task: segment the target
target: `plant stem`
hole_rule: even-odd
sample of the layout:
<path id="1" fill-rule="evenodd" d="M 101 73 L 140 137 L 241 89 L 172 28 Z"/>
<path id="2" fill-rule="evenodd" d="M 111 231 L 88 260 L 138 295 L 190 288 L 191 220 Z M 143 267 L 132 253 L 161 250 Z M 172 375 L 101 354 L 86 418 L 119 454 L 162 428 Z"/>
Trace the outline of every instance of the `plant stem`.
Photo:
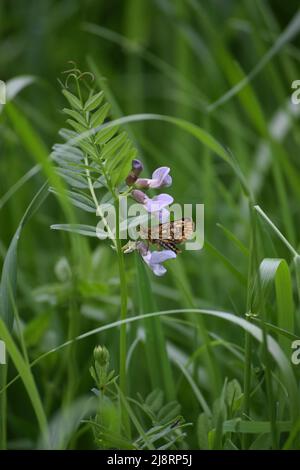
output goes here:
<path id="1" fill-rule="evenodd" d="M 101 208 L 101 207 L 98 202 L 97 196 L 96 196 L 91 177 L 90 172 L 87 168 L 86 170 L 87 180 L 88 181 L 89 189 L 95 205 L 96 210 L 96 214 L 100 217 L 103 222 L 109 236 L 109 237 L 113 244 L 115 244 L 114 236 L 106 219 Z M 87 167 L 89 163 L 87 156 L 85 154 L 85 163 Z"/>
<path id="2" fill-rule="evenodd" d="M 0 450 L 5 450 L 6 448 L 6 409 L 7 403 L 6 390 L 4 390 L 0 395 Z M 0 365 L 0 390 L 1 390 L 6 386 L 7 380 L 7 366 L 6 364 L 4 365 Z"/>
<path id="3" fill-rule="evenodd" d="M 246 303 L 247 313 L 251 312 L 252 290 L 252 281 L 255 271 L 257 263 L 256 246 L 256 219 L 253 212 L 253 204 L 251 198 L 249 198 L 249 210 L 251 229 L 252 227 L 250 238 L 249 257 L 249 261 L 247 289 L 247 305 Z M 245 357 L 244 380 L 244 406 L 243 411 L 245 416 L 249 418 L 250 408 L 251 377 L 251 371 L 252 339 L 250 334 L 246 331 L 245 338 Z M 243 444 L 243 448 L 246 449 L 248 448 L 249 436 L 245 433 L 242 438 Z"/>
<path id="4" fill-rule="evenodd" d="M 295 249 L 289 242 L 286 238 L 274 224 L 260 207 L 261 206 L 255 205 L 254 208 L 272 229 L 285 245 L 294 257 L 298 256 L 298 252 Z"/>
<path id="5" fill-rule="evenodd" d="M 124 259 L 120 237 L 120 210 L 119 197 L 114 188 L 103 164 L 99 150 L 94 138 L 92 138 L 93 144 L 99 156 L 99 164 L 106 181 L 108 189 L 109 189 L 114 199 L 116 218 L 116 231 L 114 235 L 103 213 L 95 192 L 90 172 L 88 168 L 89 164 L 88 156 L 85 154 L 86 175 L 90 192 L 95 205 L 97 215 L 102 219 L 110 239 L 117 251 L 119 269 L 121 306 L 120 313 L 120 319 L 125 320 L 127 316 L 127 290 L 126 275 Z M 122 324 L 120 328 L 120 389 L 123 395 L 126 396 L 127 387 L 126 380 L 126 357 L 127 353 L 126 340 L 126 324 Z M 130 424 L 128 412 L 121 402 L 121 420 L 126 432 L 130 437 Z M 87 126 L 90 125 L 88 116 L 84 116 Z M 80 88 L 78 85 L 78 91 L 81 103 L 83 102 L 80 94 Z"/>
<path id="6" fill-rule="evenodd" d="M 268 333 L 266 325 L 267 318 L 265 301 L 264 294 L 262 288 L 262 284 L 261 275 L 257 260 L 257 254 L 254 249 L 255 258 L 255 262 L 257 277 L 257 290 L 259 298 L 259 305 L 258 309 L 262 320 L 261 324 L 262 334 L 262 349 L 263 359 L 265 363 L 265 374 L 266 388 L 268 403 L 268 407 L 270 423 L 272 444 L 272 449 L 278 449 L 278 437 L 276 419 L 276 404 L 274 400 L 274 397 L 272 381 L 271 366 L 270 358 L 268 348 Z M 253 214 L 253 224 L 256 224 L 254 210 L 257 210 L 257 206 L 254 206 L 252 214 Z"/>
<path id="7" fill-rule="evenodd" d="M 116 246 L 117 250 L 119 271 L 120 283 L 121 308 L 120 313 L 120 319 L 125 320 L 127 316 L 127 287 L 125 266 L 124 259 L 120 237 L 120 225 L 119 202 L 118 196 L 115 200 L 116 220 Z M 126 325 L 124 322 L 120 327 L 120 389 L 123 395 L 126 396 L 127 389 L 126 372 L 126 357 L 127 353 L 126 338 Z M 130 435 L 130 429 L 128 413 L 125 407 L 122 404 L 122 421 L 126 430 Z"/>

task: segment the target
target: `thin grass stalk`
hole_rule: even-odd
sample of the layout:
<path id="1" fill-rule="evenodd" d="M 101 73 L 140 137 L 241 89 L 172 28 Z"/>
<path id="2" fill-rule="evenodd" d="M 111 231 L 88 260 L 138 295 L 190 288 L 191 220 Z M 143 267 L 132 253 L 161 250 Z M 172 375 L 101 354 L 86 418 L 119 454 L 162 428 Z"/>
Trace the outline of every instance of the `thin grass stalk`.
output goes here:
<path id="1" fill-rule="evenodd" d="M 251 228 L 250 239 L 249 254 L 250 252 L 248 270 L 247 290 L 247 294 L 246 309 L 247 313 L 251 312 L 251 303 L 252 301 L 251 296 L 253 275 L 255 270 L 255 265 L 257 264 L 255 251 L 256 249 L 256 220 L 255 216 L 253 212 L 253 205 L 250 198 L 248 203 L 249 211 Z M 252 339 L 250 334 L 247 331 L 245 334 L 245 357 L 244 380 L 244 407 L 243 411 L 245 416 L 249 417 L 250 410 L 251 394 L 251 373 Z M 247 449 L 249 444 L 249 436 L 245 433 L 242 438 L 242 444 L 244 449 Z"/>
<path id="2" fill-rule="evenodd" d="M 76 347 L 71 346 L 68 348 L 66 361 L 68 381 L 67 382 L 67 388 L 66 393 L 64 399 L 65 405 L 70 405 L 76 394 L 76 389 L 77 389 L 79 373 L 78 368 L 78 362 L 76 356 Z M 68 334 L 68 339 L 70 339 L 80 331 L 80 325 L 79 327 L 80 317 L 79 312 L 75 302 L 71 297 L 68 312 L 69 323 Z M 75 289 L 73 286 L 74 290 L 75 295 Z"/>
<path id="3" fill-rule="evenodd" d="M 5 389 L 0 395 L 0 450 L 6 450 L 7 446 L 6 439 L 7 441 L 7 394 Z M 7 364 L 0 364 L 0 389 L 2 390 L 7 384 Z"/>
<path id="4" fill-rule="evenodd" d="M 261 304 L 261 309 L 263 320 L 261 325 L 263 336 L 263 353 L 266 370 L 265 371 L 266 382 L 267 396 L 269 397 L 268 402 L 270 423 L 271 427 L 272 446 L 273 450 L 278 448 L 278 441 L 276 419 L 276 409 L 274 401 L 274 397 L 272 384 L 272 380 L 270 358 L 267 346 L 267 334 L 265 322 L 265 316 L 266 316 L 265 312 L 264 299 L 262 299 Z M 260 281 L 257 282 L 260 284 Z"/>
<path id="5" fill-rule="evenodd" d="M 257 250 L 256 248 L 259 241 L 258 238 L 255 207 L 250 200 L 250 216 L 252 231 L 252 240 L 250 252 L 250 266 L 252 263 L 252 276 L 249 269 L 249 274 L 252 278 L 257 272 L 257 285 L 260 302 L 260 310 L 262 317 L 261 325 L 263 338 L 262 343 L 264 360 L 266 368 L 265 372 L 267 393 L 269 408 L 269 414 L 271 429 L 272 445 L 273 449 L 278 449 L 278 444 L 275 409 L 271 374 L 270 369 L 270 358 L 268 353 L 267 332 L 265 323 L 266 317 L 264 300 L 261 286 L 261 282 L 258 264 Z M 250 338 L 246 338 L 246 342 L 245 346 L 246 350 L 246 355 L 245 360 L 246 366 L 244 379 L 245 393 L 245 403 L 244 410 L 245 414 L 249 415 L 250 407 L 250 401 L 251 373 L 251 344 L 248 343 Z M 251 312 L 252 295 L 251 292 L 252 290 L 250 285 L 250 290 L 248 286 L 248 298 L 249 308 L 248 312 Z M 244 440 L 244 445 L 247 446 L 248 442 L 246 434 Z"/>
<path id="6" fill-rule="evenodd" d="M 265 321 L 266 322 L 267 318 L 266 313 L 266 309 L 264 295 L 262 290 L 261 281 L 261 277 L 259 269 L 257 269 L 257 285 L 258 293 L 260 301 L 259 303 L 260 307 L 259 310 L 261 313 L 262 320 L 261 325 L 263 339 L 262 344 L 263 352 L 263 356 L 265 364 L 266 370 L 265 368 L 266 386 L 268 399 L 269 411 L 269 416 L 271 428 L 272 448 L 277 450 L 278 446 L 278 440 L 276 418 L 276 405 L 274 399 L 273 389 L 272 382 L 271 365 L 270 356 L 268 350 L 268 334 Z M 259 236 L 257 232 L 257 238 Z"/>
<path id="7" fill-rule="evenodd" d="M 295 266 L 296 280 L 297 293 L 298 297 L 298 302 L 300 306 L 300 254 L 299 256 L 298 254 L 294 257 L 293 262 Z"/>
<path id="8" fill-rule="evenodd" d="M 125 265 L 120 236 L 120 208 L 119 199 L 115 198 L 116 222 L 116 244 L 118 260 L 120 283 L 120 295 L 121 299 L 120 318 L 123 322 L 127 317 L 127 286 Z M 120 327 L 120 341 L 119 345 L 120 359 L 119 369 L 120 373 L 120 390 L 125 397 L 127 393 L 126 366 L 127 347 L 126 328 L 126 323 L 122 323 Z M 121 402 L 121 410 L 123 424 L 128 434 L 130 435 L 130 424 L 127 410 L 122 401 Z"/>
<path id="9" fill-rule="evenodd" d="M 176 389 L 172 372 L 170 361 L 168 356 L 166 340 L 163 327 L 160 318 L 151 318 L 144 321 L 144 327 L 146 335 L 145 344 L 145 348 L 151 382 L 152 389 L 161 388 L 164 392 L 167 399 L 171 401 L 176 399 Z M 139 294 L 139 301 L 140 313 L 143 314 L 157 310 L 155 299 L 152 293 L 152 288 L 150 279 L 144 265 L 144 261 L 141 260 L 139 255 L 136 254 L 137 278 L 137 282 Z"/>

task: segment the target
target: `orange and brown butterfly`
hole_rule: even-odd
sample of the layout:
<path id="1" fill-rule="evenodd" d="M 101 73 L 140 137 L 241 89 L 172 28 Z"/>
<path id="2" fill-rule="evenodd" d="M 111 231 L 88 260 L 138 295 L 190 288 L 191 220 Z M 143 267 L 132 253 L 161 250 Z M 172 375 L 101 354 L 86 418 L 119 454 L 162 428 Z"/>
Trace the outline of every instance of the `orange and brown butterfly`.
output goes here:
<path id="1" fill-rule="evenodd" d="M 160 224 L 154 227 L 148 228 L 140 226 L 140 235 L 142 239 L 144 239 L 150 243 L 159 245 L 161 247 L 171 250 L 177 254 L 181 252 L 177 246 L 178 245 L 192 238 L 195 229 L 193 220 L 189 218 L 182 218 L 182 219 Z"/>

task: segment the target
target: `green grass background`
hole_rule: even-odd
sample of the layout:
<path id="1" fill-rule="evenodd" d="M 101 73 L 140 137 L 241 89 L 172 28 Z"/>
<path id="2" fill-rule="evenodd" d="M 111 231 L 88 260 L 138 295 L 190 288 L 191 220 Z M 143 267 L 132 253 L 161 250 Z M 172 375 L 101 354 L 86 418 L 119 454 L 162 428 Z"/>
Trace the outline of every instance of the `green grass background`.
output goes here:
<path id="1" fill-rule="evenodd" d="M 182 0 L 42 1 L 3 0 L 0 4 L 0 79 L 8 83 L 10 101 L 0 110 L 0 261 L 2 265 L 0 337 L 6 341 L 9 359 L 8 367 L 0 366 L 2 388 L 20 373 L 21 377 L 0 394 L 1 444 L 3 448 L 35 448 L 40 445 L 55 448 L 95 448 L 89 427 L 79 423 L 83 404 L 88 402 L 93 384 L 89 373 L 94 345 L 105 344 L 111 354 L 111 367 L 119 372 L 119 330 L 117 326 L 74 342 L 72 346 L 48 355 L 30 370 L 29 364 L 46 352 L 83 333 L 120 320 L 118 264 L 114 253 L 105 242 L 49 230 L 51 224 L 75 221 L 93 226 L 95 217 L 81 213 L 41 188 L 47 179 L 54 187 L 61 185 L 47 157 L 65 120 L 61 111 L 65 104 L 58 81 L 73 60 L 83 70 L 90 70 L 112 105 L 112 117 L 152 113 L 184 119 L 159 121 L 142 119 L 125 125 L 148 172 L 165 165 L 170 167 L 174 183 L 168 191 L 178 203 L 205 203 L 205 247 L 199 252 L 188 251 L 168 263 L 168 274 L 160 280 L 147 273 L 133 254 L 125 257 L 129 296 L 129 316 L 174 310 L 174 314 L 150 317 L 130 323 L 126 332 L 129 351 L 127 375 L 128 397 L 147 396 L 154 388 L 162 389 L 166 403 L 176 399 L 181 405 L 181 415 L 191 424 L 180 447 L 187 448 L 299 448 L 299 366 L 291 364 L 291 344 L 299 335 L 300 265 L 299 261 L 300 171 L 299 163 L 300 105 L 291 107 L 292 82 L 300 78 L 299 53 L 300 14 L 297 1 L 236 0 L 218 1 Z M 233 407 L 228 398 L 234 379 L 241 385 L 241 399 Z M 49 429 L 54 441 L 41 443 L 41 431 Z M 222 147 L 214 147 L 199 128 L 209 133 Z M 71 282 L 70 271 L 76 275 L 76 282 Z M 136 434 L 142 430 L 131 422 Z M 269 333 L 276 343 L 266 341 Z"/>

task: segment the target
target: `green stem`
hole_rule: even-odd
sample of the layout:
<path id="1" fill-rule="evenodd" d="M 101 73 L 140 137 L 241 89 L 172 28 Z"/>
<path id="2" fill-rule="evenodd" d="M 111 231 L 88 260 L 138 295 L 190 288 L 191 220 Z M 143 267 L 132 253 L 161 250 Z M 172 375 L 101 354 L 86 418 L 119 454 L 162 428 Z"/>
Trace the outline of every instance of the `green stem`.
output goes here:
<path id="1" fill-rule="evenodd" d="M 0 450 L 5 450 L 6 448 L 6 410 L 7 402 L 6 391 L 3 391 L 0 395 Z M 1 363 L 0 368 L 0 388 L 1 390 L 6 386 L 7 382 L 7 365 L 2 365 Z"/>
<path id="2" fill-rule="evenodd" d="M 267 343 L 267 332 L 265 322 L 266 318 L 264 305 L 262 306 L 263 318 L 262 324 L 263 340 L 263 353 L 265 364 L 266 389 L 267 391 L 269 412 L 270 424 L 271 428 L 272 446 L 273 450 L 278 449 L 278 441 L 276 419 L 276 409 L 275 405 L 271 374 L 270 369 L 271 365 L 270 364 L 270 358 Z M 261 303 L 265 303 L 263 298 Z"/>
<path id="3" fill-rule="evenodd" d="M 294 258 L 293 262 L 294 262 L 295 269 L 296 275 L 296 285 L 297 287 L 298 301 L 300 305 L 300 256 L 297 254 Z"/>
<path id="4" fill-rule="evenodd" d="M 248 276 L 247 309 L 247 313 L 252 312 L 252 280 L 257 273 L 257 287 L 260 301 L 259 310 L 262 316 L 263 351 L 263 355 L 265 363 L 265 373 L 267 393 L 269 408 L 269 413 L 271 429 L 272 445 L 273 449 L 276 449 L 278 445 L 276 421 L 274 398 L 270 368 L 270 361 L 267 343 L 267 332 L 265 324 L 266 319 L 265 308 L 265 304 L 261 288 L 261 283 L 258 260 L 258 254 L 257 250 L 258 246 L 257 239 L 257 223 L 255 211 L 259 212 L 258 207 L 253 205 L 253 202 L 250 197 L 249 202 L 250 221 L 252 229 L 251 233 L 250 248 L 250 256 Z M 246 333 L 245 340 L 245 362 L 244 385 L 244 414 L 248 417 L 250 413 L 251 385 L 251 366 L 252 344 L 252 340 L 248 332 Z M 246 433 L 243 438 L 243 448 L 247 450 L 249 443 L 249 437 Z"/>
<path id="5" fill-rule="evenodd" d="M 116 220 L 116 246 L 117 250 L 119 271 L 120 283 L 121 308 L 120 313 L 120 319 L 125 320 L 127 316 L 127 287 L 125 266 L 124 257 L 120 236 L 120 225 L 119 202 L 118 196 L 115 200 Z M 126 358 L 127 354 L 126 335 L 126 323 L 123 323 L 120 328 L 120 390 L 125 397 L 127 393 L 126 368 Z M 130 435 L 130 429 L 128 413 L 125 407 L 121 403 L 122 409 L 122 421 L 125 428 L 128 434 Z"/>
<path id="6" fill-rule="evenodd" d="M 89 169 L 88 170 L 89 162 L 88 157 L 85 153 L 86 174 L 89 188 L 92 197 L 95 204 L 97 215 L 101 217 L 107 230 L 109 236 L 116 249 L 118 257 L 119 274 L 120 280 L 120 290 L 121 302 L 120 319 L 125 320 L 127 316 L 127 287 L 125 266 L 124 259 L 120 237 L 120 217 L 119 210 L 120 206 L 119 201 L 119 197 L 116 192 L 106 171 L 101 157 L 101 153 L 93 137 L 92 138 L 93 144 L 99 156 L 99 164 L 106 180 L 107 186 L 111 193 L 114 199 L 116 218 L 116 232 L 115 236 L 105 218 L 97 199 Z M 126 323 L 123 323 L 120 328 L 120 389 L 125 398 L 126 396 L 127 389 L 126 376 L 126 357 L 127 353 L 126 340 Z M 129 437 L 130 435 L 130 423 L 128 413 L 121 401 L 121 413 L 122 423 Z M 77 79 L 78 95 L 82 104 L 82 98 L 80 92 L 80 87 Z M 89 117 L 85 115 L 84 117 L 87 125 L 90 126 Z"/>
<path id="7" fill-rule="evenodd" d="M 246 308 L 248 314 L 251 310 L 252 288 L 252 281 L 253 277 L 256 267 L 257 263 L 256 246 L 256 219 L 253 212 L 253 204 L 251 198 L 249 198 L 249 211 L 251 226 L 252 228 L 250 237 L 249 258 L 248 278 L 247 287 L 247 301 Z M 251 388 L 251 378 L 252 344 L 252 339 L 250 334 L 246 331 L 245 338 L 245 357 L 244 380 L 244 406 L 243 411 L 245 416 L 249 418 L 250 410 Z M 249 436 L 245 433 L 242 438 L 243 449 L 247 449 L 249 444 Z"/>
<path id="8" fill-rule="evenodd" d="M 257 254 L 254 249 L 255 257 L 255 264 L 257 276 L 257 288 L 259 299 L 259 310 L 262 320 L 261 324 L 263 340 L 262 345 L 263 358 L 265 363 L 265 375 L 268 406 L 269 415 L 271 432 L 272 446 L 273 450 L 278 448 L 278 437 L 276 419 L 276 404 L 274 399 L 274 395 L 272 382 L 271 365 L 270 357 L 268 349 L 268 339 L 267 337 L 268 333 L 266 325 L 267 318 L 265 301 L 264 294 L 262 288 L 262 283 L 261 276 L 257 260 Z M 256 224 L 254 209 L 253 211 L 253 224 Z"/>

